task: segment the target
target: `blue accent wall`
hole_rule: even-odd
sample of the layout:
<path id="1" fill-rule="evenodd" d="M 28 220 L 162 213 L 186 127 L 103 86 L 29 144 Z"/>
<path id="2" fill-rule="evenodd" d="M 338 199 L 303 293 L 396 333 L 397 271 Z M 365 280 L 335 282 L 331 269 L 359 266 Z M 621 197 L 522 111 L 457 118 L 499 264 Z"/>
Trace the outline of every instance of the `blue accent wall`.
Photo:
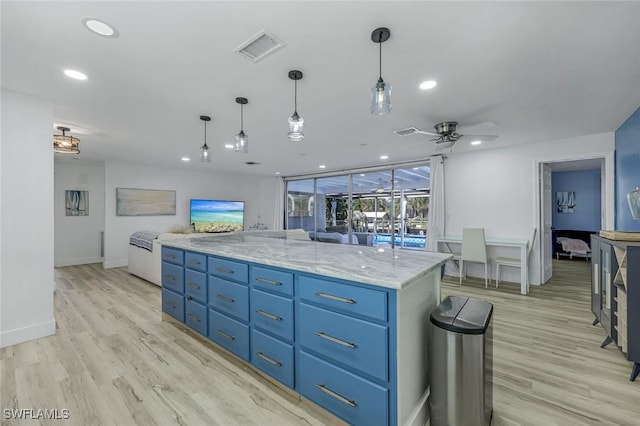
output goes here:
<path id="1" fill-rule="evenodd" d="M 616 198 L 615 229 L 622 231 L 640 231 L 640 220 L 634 220 L 629 209 L 626 196 L 628 192 L 640 185 L 640 107 L 623 123 L 623 125 L 615 131 L 615 167 L 616 171 L 615 175 Z"/>
<path id="2" fill-rule="evenodd" d="M 552 225 L 555 229 L 562 230 L 600 231 L 601 227 L 601 172 L 598 168 L 594 170 L 588 170 L 557 172 L 552 172 L 552 205 L 554 205 L 552 217 Z M 576 205 L 574 213 L 559 213 L 555 207 L 556 192 L 569 192 L 574 191 Z"/>

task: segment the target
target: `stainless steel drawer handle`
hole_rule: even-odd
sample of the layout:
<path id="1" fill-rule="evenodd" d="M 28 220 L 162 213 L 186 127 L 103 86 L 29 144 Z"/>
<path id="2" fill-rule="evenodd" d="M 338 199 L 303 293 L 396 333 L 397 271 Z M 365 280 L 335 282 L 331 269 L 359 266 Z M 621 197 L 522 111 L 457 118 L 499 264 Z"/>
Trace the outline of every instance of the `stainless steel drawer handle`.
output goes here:
<path id="1" fill-rule="evenodd" d="M 257 312 L 258 314 L 273 320 L 280 321 L 284 320 L 283 319 L 283 318 L 272 314 L 262 310 L 256 310 L 256 314 Z"/>
<path id="2" fill-rule="evenodd" d="M 235 337 L 230 335 L 219 329 L 218 330 L 217 328 L 216 333 L 225 338 L 231 341 L 234 341 L 235 339 Z"/>
<path id="3" fill-rule="evenodd" d="M 354 343 L 347 342 L 343 340 L 334 337 L 326 334 L 323 332 L 316 332 L 315 334 L 320 337 L 322 338 L 330 341 L 337 344 L 354 349 L 357 347 Z"/>
<path id="4" fill-rule="evenodd" d="M 234 303 L 235 301 L 235 300 L 225 296 L 221 294 L 216 294 L 215 297 L 226 302 L 230 303 Z"/>
<path id="5" fill-rule="evenodd" d="M 350 304 L 355 304 L 356 302 L 355 300 L 351 299 L 344 298 L 337 296 L 321 292 L 315 292 L 316 296 L 332 300 Z"/>
<path id="6" fill-rule="evenodd" d="M 193 283 L 187 283 L 186 285 L 191 288 L 198 289 L 202 288 L 200 286 Z"/>
<path id="7" fill-rule="evenodd" d="M 188 313 L 187 316 L 192 319 L 198 322 L 198 323 L 201 322 L 200 318 L 199 318 L 192 314 Z"/>
<path id="8" fill-rule="evenodd" d="M 169 302 L 164 302 L 164 304 L 174 309 L 175 309 L 178 307 L 174 304 Z"/>
<path id="9" fill-rule="evenodd" d="M 194 265 L 199 265 L 202 263 L 199 261 L 193 260 L 189 260 L 189 264 Z"/>
<path id="10" fill-rule="evenodd" d="M 172 274 L 164 274 L 164 277 L 170 280 L 176 280 L 176 276 Z"/>
<path id="11" fill-rule="evenodd" d="M 220 267 L 213 268 L 216 270 L 216 271 L 231 274 L 235 273 L 234 272 L 233 270 Z"/>
<path id="12" fill-rule="evenodd" d="M 284 284 L 281 282 L 277 281 L 268 279 L 261 277 L 256 277 L 255 280 L 263 283 L 277 286 L 281 286 Z"/>
<path id="13" fill-rule="evenodd" d="M 257 352 L 256 354 L 261 358 L 266 361 L 273 365 L 278 367 L 282 367 L 283 364 L 280 362 L 275 360 L 261 352 Z"/>
<path id="14" fill-rule="evenodd" d="M 351 407 L 356 407 L 357 405 L 355 401 L 354 400 L 350 400 L 342 396 L 328 388 L 322 384 L 317 384 L 316 387 L 320 390 L 326 394 Z"/>

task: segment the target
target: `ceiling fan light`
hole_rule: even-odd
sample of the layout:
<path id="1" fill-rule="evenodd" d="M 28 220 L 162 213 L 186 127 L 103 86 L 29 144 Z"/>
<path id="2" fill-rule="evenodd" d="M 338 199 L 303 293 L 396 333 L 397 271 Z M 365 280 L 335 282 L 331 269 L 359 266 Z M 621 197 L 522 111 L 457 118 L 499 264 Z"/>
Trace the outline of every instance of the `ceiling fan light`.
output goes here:
<path id="1" fill-rule="evenodd" d="M 391 85 L 384 82 L 381 77 L 376 84 L 371 90 L 371 107 L 370 112 L 374 115 L 383 115 L 391 112 Z"/>
<path id="2" fill-rule="evenodd" d="M 58 130 L 62 131 L 63 135 L 54 135 L 53 146 L 54 152 L 64 154 L 79 154 L 80 152 L 79 146 L 80 140 L 74 137 L 66 135 L 66 132 L 71 129 L 64 127 L 57 127 Z"/>
<path id="3" fill-rule="evenodd" d="M 454 145 L 456 141 L 454 140 L 445 140 L 441 142 L 437 142 L 437 145 L 442 148 L 450 148 Z"/>

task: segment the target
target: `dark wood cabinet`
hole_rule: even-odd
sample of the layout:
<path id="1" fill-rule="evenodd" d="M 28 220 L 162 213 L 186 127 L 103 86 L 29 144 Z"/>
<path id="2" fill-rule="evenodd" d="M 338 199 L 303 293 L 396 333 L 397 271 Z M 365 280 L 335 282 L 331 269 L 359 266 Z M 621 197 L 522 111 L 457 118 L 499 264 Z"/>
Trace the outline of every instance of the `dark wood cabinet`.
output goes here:
<path id="1" fill-rule="evenodd" d="M 618 346 L 628 359 L 634 363 L 631 374 L 630 380 L 634 381 L 640 372 L 640 243 L 610 240 L 599 236 L 592 236 L 592 277 L 591 296 L 592 311 L 596 318 L 594 324 L 599 322 L 606 332 L 607 336 L 601 346 L 603 347 L 613 342 Z"/>

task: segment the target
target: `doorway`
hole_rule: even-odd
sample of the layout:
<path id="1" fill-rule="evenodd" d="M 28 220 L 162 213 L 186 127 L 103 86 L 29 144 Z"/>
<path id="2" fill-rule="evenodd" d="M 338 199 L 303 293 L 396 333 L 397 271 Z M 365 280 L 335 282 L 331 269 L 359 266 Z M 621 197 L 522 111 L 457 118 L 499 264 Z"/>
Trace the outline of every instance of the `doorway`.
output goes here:
<path id="1" fill-rule="evenodd" d="M 540 281 L 543 285 L 553 276 L 552 261 L 554 255 L 559 256 L 557 249 L 558 228 L 554 229 L 554 213 L 556 225 L 561 224 L 562 232 L 561 238 L 576 236 L 583 240 L 589 240 L 589 231 L 596 233 L 601 229 L 613 229 L 614 215 L 614 182 L 613 169 L 614 159 L 613 152 L 608 153 L 595 154 L 535 162 L 538 187 L 536 193 L 537 216 L 536 221 L 540 229 L 540 238 L 537 244 L 540 261 Z M 578 179 L 573 182 L 579 182 L 578 174 L 588 175 L 587 171 L 598 171 L 600 182 L 598 186 L 600 198 L 599 203 L 589 201 L 589 196 L 583 191 L 583 203 L 580 207 L 580 194 L 560 183 L 560 174 L 566 182 L 571 182 L 570 176 Z M 588 210 L 594 208 L 598 209 L 596 218 L 591 217 L 588 225 L 577 217 L 574 212 L 589 213 L 595 213 Z M 575 218 L 573 228 L 598 228 L 596 229 L 572 229 L 571 221 Z M 555 189 L 554 187 L 554 172 L 558 177 Z M 591 175 L 596 176 L 596 172 Z M 584 214 L 579 217 L 584 218 Z"/>

